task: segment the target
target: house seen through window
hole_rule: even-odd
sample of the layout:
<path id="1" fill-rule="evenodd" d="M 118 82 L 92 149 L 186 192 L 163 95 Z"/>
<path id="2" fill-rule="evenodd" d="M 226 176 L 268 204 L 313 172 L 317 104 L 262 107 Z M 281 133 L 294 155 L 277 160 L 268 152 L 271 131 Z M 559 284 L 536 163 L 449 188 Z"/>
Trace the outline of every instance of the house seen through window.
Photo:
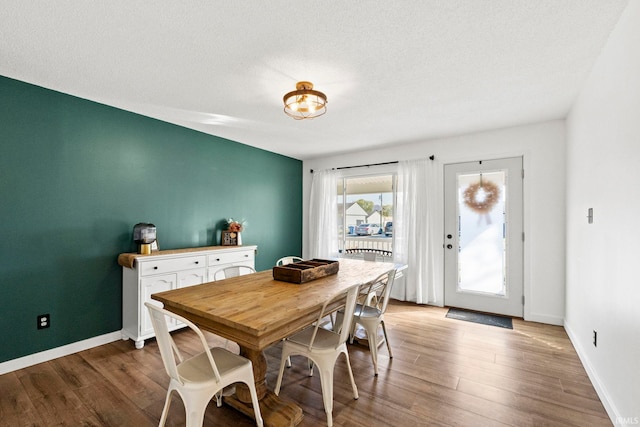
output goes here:
<path id="1" fill-rule="evenodd" d="M 339 248 L 341 253 L 346 254 L 362 249 L 373 249 L 392 253 L 393 217 L 395 197 L 395 174 L 384 174 L 382 175 L 352 176 L 339 179 L 337 192 L 338 198 L 338 226 Z"/>

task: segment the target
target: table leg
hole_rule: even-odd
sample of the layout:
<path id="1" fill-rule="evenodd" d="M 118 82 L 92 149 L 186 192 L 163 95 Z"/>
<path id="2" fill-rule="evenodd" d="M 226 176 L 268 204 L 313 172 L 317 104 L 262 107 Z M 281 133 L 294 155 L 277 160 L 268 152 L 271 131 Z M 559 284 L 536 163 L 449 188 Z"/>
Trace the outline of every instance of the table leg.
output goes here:
<path id="1" fill-rule="evenodd" d="M 300 423 L 303 417 L 302 409 L 295 403 L 281 399 L 267 388 L 266 381 L 267 364 L 264 354 L 260 351 L 253 350 L 240 346 L 240 354 L 252 361 L 256 390 L 265 427 L 293 427 Z M 246 385 L 239 383 L 236 386 L 236 395 L 225 397 L 224 400 L 228 405 L 253 418 L 254 416 L 249 389 Z"/>
<path id="2" fill-rule="evenodd" d="M 249 359 L 252 363 L 257 395 L 259 400 L 263 399 L 267 393 L 266 378 L 267 366 L 266 359 L 263 352 L 249 349 L 241 346 L 240 349 L 240 355 Z M 246 403 L 251 403 L 251 399 L 248 387 L 242 384 L 240 384 L 236 387 L 238 399 Z"/>

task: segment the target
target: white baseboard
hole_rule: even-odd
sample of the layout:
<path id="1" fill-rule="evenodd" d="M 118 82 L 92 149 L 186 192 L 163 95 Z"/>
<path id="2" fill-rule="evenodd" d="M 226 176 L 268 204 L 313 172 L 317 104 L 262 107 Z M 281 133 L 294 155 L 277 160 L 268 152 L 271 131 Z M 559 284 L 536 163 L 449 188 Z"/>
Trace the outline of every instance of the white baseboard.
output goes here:
<path id="1" fill-rule="evenodd" d="M 112 342 L 122 339 L 121 331 L 114 332 L 91 338 L 48 350 L 36 353 L 15 359 L 0 363 L 0 375 L 54 359 L 65 356 Z"/>
<path id="2" fill-rule="evenodd" d="M 615 425 L 621 425 L 615 420 L 620 420 L 621 418 L 619 413 L 612 402 L 606 389 L 599 378 L 596 371 L 592 367 L 589 359 L 584 349 L 573 332 L 570 325 L 565 319 L 564 324 L 564 328 L 568 335 L 570 340 L 573 345 L 586 372 L 611 421 Z"/>
<path id="3" fill-rule="evenodd" d="M 565 320 L 561 317 L 529 313 L 528 316 L 525 312 L 525 319 L 523 320 L 529 321 L 547 324 L 555 325 L 559 326 L 563 326 Z"/>

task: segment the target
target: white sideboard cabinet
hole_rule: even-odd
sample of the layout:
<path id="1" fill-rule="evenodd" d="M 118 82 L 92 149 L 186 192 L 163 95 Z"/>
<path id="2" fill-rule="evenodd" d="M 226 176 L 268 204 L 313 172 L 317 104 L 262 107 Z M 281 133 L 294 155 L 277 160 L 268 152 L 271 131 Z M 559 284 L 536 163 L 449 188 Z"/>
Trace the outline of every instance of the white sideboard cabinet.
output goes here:
<path id="1" fill-rule="evenodd" d="M 117 261 L 122 267 L 123 304 L 122 309 L 122 340 L 131 339 L 135 341 L 135 347 L 141 349 L 144 345 L 144 340 L 154 336 L 153 328 L 144 302 L 150 302 L 160 305 L 157 301 L 151 299 L 151 295 L 155 293 L 199 284 L 212 281 L 216 271 L 229 266 L 243 265 L 255 268 L 255 254 L 258 246 L 214 246 L 154 252 L 148 255 L 136 254 L 120 254 Z M 184 326 L 183 324 L 172 324 L 170 329 L 174 330 Z"/>

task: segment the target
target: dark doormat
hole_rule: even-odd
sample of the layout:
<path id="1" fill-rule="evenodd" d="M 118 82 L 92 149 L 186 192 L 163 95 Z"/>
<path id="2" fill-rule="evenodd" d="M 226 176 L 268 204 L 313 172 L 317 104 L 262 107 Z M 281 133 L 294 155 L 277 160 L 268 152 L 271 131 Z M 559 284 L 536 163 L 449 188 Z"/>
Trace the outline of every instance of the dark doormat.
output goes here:
<path id="1" fill-rule="evenodd" d="M 476 312 L 472 311 L 455 308 L 450 308 L 446 316 L 448 318 L 456 319 L 466 321 L 482 324 L 500 327 L 504 328 L 513 329 L 512 318 L 508 317 Z"/>

